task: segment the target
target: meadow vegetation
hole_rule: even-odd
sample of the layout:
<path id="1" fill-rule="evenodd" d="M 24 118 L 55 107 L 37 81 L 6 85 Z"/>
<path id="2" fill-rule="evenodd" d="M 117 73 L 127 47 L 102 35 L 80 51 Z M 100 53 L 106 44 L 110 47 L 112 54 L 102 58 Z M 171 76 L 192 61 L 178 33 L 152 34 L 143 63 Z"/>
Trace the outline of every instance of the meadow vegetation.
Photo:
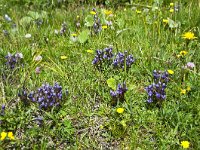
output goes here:
<path id="1" fill-rule="evenodd" d="M 27 0 L 1 0 L 0 5 L 0 103 L 0 149 L 103 149 L 151 150 L 155 149 L 162 150 L 200 149 L 200 27 L 200 1 L 196 0 L 190 1 L 167 1 L 162 0 L 136 1 L 115 1 L 109 0 L 97 2 L 93 0 L 84 1 L 40 0 L 33 1 Z"/>

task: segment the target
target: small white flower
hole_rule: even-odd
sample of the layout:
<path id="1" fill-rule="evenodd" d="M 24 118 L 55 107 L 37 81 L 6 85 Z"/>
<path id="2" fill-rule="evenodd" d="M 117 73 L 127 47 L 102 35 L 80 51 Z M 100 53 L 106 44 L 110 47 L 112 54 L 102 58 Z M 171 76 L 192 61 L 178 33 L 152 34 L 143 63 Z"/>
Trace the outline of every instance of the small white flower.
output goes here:
<path id="1" fill-rule="evenodd" d="M 54 32 L 56 34 L 60 33 L 59 32 L 59 31 L 55 29 Z"/>
<path id="2" fill-rule="evenodd" d="M 42 60 L 42 56 L 40 55 L 37 56 L 33 59 L 36 61 L 41 61 Z"/>
<path id="3" fill-rule="evenodd" d="M 15 57 L 22 58 L 23 58 L 23 54 L 21 53 L 17 53 L 16 52 Z"/>
<path id="4" fill-rule="evenodd" d="M 25 38 L 31 38 L 31 34 L 27 34 L 26 33 Z"/>
<path id="5" fill-rule="evenodd" d="M 8 21 L 12 21 L 12 20 L 6 13 L 4 17 L 6 18 L 4 19 Z"/>

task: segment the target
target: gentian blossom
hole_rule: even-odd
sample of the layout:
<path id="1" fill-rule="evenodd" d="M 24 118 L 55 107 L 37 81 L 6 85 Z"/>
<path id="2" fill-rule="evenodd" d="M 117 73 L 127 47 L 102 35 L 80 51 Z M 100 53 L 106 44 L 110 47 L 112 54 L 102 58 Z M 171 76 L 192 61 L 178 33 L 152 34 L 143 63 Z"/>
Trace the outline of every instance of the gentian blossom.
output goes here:
<path id="1" fill-rule="evenodd" d="M 157 102 L 161 102 L 166 99 L 166 94 L 165 90 L 167 86 L 167 84 L 169 81 L 169 73 L 166 71 L 163 72 L 154 70 L 153 72 L 153 76 L 154 80 L 153 84 L 150 85 L 145 88 L 145 92 L 146 91 L 148 95 L 148 99 L 147 101 L 148 103 Z"/>
<path id="2" fill-rule="evenodd" d="M 124 96 L 127 90 L 128 90 L 126 86 L 126 85 L 125 81 L 122 85 L 120 84 L 118 84 L 116 91 L 111 90 L 110 93 L 111 96 L 115 104 L 118 100 L 122 102 L 125 100 Z"/>

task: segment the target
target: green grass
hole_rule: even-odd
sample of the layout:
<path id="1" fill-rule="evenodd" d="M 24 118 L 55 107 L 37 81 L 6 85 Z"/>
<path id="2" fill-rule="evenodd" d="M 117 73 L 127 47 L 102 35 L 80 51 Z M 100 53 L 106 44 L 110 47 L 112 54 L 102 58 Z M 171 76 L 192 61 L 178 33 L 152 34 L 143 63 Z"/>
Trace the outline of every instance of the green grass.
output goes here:
<path id="1" fill-rule="evenodd" d="M 82 43 L 70 41 L 70 34 L 75 33 L 79 36 L 86 29 L 92 32 L 92 27 L 85 26 L 85 18 L 89 16 L 93 6 L 86 5 L 77 7 L 70 5 L 66 7 L 41 7 L 46 14 L 43 16 L 39 5 L 18 5 L 12 5 L 8 2 L 6 8 L 3 0 L 0 6 L 0 41 L 0 63 L 1 67 L 0 94 L 0 105 L 6 104 L 5 114 L 0 116 L 1 123 L 0 132 L 13 132 L 15 139 L 10 141 L 8 137 L 0 142 L 0 149 L 111 149 L 123 149 L 144 150 L 148 149 L 171 150 L 182 149 L 180 141 L 190 141 L 190 149 L 200 150 L 200 130 L 199 126 L 200 118 L 200 81 L 200 74 L 199 70 L 200 60 L 200 26 L 199 22 L 200 8 L 194 0 L 186 4 L 180 3 L 180 11 L 172 13 L 169 12 L 169 3 L 160 6 L 158 10 L 152 11 L 151 7 L 148 13 L 137 14 L 135 9 L 142 10 L 147 3 L 142 3 L 138 7 L 127 6 L 116 8 L 106 6 L 108 10 L 112 10 L 114 16 L 107 19 L 112 21 L 113 25 L 97 34 L 85 35 L 86 41 Z M 24 88 L 28 92 L 34 91 L 44 83 L 54 84 L 56 82 L 69 91 L 68 97 L 64 94 L 61 107 L 47 110 L 39 109 L 37 104 L 30 101 L 26 104 L 18 96 L 18 92 Z M 95 50 L 105 48 L 111 46 L 114 53 L 128 51 L 136 60 L 129 70 L 117 70 L 108 65 L 100 72 L 92 63 L 95 55 Z M 144 88 L 153 83 L 153 70 L 163 70 L 174 70 L 166 89 L 166 99 L 158 108 L 155 104 L 149 105 L 146 101 L 148 96 Z M 125 95 L 125 101 L 113 106 L 110 94 L 111 89 L 106 82 L 110 78 L 114 78 L 117 83 L 126 82 L 128 89 Z M 23 54 L 22 64 L 17 64 L 13 71 L 5 65 L 7 52 L 14 54 L 18 52 Z M 22 22 L 21 18 L 29 16 L 30 11 L 39 13 L 39 18 L 44 21 L 39 27 L 33 20 L 29 22 Z M 187 31 L 193 32 L 197 38 L 189 42 L 181 37 Z M 55 35 L 55 31 L 60 29 L 64 21 L 67 25 L 66 36 Z M 179 25 L 171 29 L 168 24 L 164 24 L 162 20 L 169 18 Z M 183 69 L 187 62 L 192 62 L 196 65 L 194 69 Z M 41 127 L 33 120 L 37 117 L 42 117 L 43 121 Z M 176 57 L 183 49 L 189 53 L 181 58 Z M 76 29 L 75 23 L 77 18 L 79 14 L 81 27 Z M 6 13 L 12 18 L 12 22 L 8 22 L 3 18 Z M 180 94 L 181 89 L 186 89 L 189 85 L 192 91 Z M 97 11 L 102 21 L 103 15 L 100 7 L 96 6 Z M 120 107 L 126 109 L 121 115 L 115 111 Z M 41 67 L 41 74 L 35 74 L 35 67 Z M 33 60 L 38 55 L 42 55 L 42 60 L 38 62 Z M 4 35 L 3 30 L 7 30 L 10 36 Z M 27 33 L 31 34 L 31 38 L 24 38 Z M 60 56 L 68 56 L 63 61 Z M 90 48 L 94 53 L 87 53 Z M 11 27 L 14 22 L 17 28 Z M 155 6 L 149 2 L 147 6 Z"/>

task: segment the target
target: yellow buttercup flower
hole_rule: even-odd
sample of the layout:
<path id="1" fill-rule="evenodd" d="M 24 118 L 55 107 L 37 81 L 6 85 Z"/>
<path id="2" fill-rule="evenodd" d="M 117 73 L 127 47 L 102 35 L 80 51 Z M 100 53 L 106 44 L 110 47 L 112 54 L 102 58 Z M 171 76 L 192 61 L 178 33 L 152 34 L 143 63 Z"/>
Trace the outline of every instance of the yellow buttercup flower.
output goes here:
<path id="1" fill-rule="evenodd" d="M 107 15 L 111 15 L 112 13 L 112 11 L 110 10 L 104 10 L 104 14 Z"/>
<path id="2" fill-rule="evenodd" d="M 170 75 L 174 74 L 174 71 L 173 70 L 167 70 L 169 74 L 172 74 Z"/>
<path id="3" fill-rule="evenodd" d="M 187 32 L 185 33 L 181 36 L 185 39 L 192 40 L 198 38 L 193 35 L 195 34 L 191 32 Z"/>
<path id="4" fill-rule="evenodd" d="M 170 6 L 173 7 L 174 5 L 174 3 L 170 3 Z"/>
<path id="5" fill-rule="evenodd" d="M 0 139 L 1 141 L 5 139 L 7 135 L 7 133 L 5 132 L 1 132 L 1 138 Z"/>
<path id="6" fill-rule="evenodd" d="M 60 57 L 62 60 L 67 59 L 67 56 L 62 56 Z"/>
<path id="7" fill-rule="evenodd" d="M 186 94 L 186 89 L 181 89 L 180 94 Z"/>
<path id="8" fill-rule="evenodd" d="M 181 144 L 182 147 L 186 149 L 189 148 L 190 143 L 187 141 L 182 141 Z"/>
<path id="9" fill-rule="evenodd" d="M 184 56 L 189 52 L 185 51 L 180 51 L 179 55 L 180 53 L 180 56 Z"/>
<path id="10" fill-rule="evenodd" d="M 174 11 L 174 9 L 170 9 L 170 13 L 173 13 Z"/>
<path id="11" fill-rule="evenodd" d="M 96 15 L 96 12 L 94 11 L 90 11 L 90 14 L 95 15 Z"/>
<path id="12" fill-rule="evenodd" d="M 107 29 L 109 27 L 107 25 L 103 25 L 102 28 L 103 29 Z"/>
<path id="13" fill-rule="evenodd" d="M 76 37 L 78 35 L 74 33 L 72 34 L 71 35 L 71 36 Z"/>
<path id="14" fill-rule="evenodd" d="M 141 11 L 140 10 L 136 10 L 137 15 L 138 14 L 141 14 Z"/>
<path id="15" fill-rule="evenodd" d="M 120 114 L 124 112 L 124 108 L 117 108 L 116 112 L 117 110 L 117 114 L 118 112 Z"/>
<path id="16" fill-rule="evenodd" d="M 94 53 L 94 51 L 92 50 L 85 50 L 89 53 Z"/>
<path id="17" fill-rule="evenodd" d="M 191 87 L 189 85 L 186 90 L 189 92 L 190 90 L 191 92 Z"/>
<path id="18" fill-rule="evenodd" d="M 167 19 L 163 19 L 163 23 L 164 23 L 168 24 L 169 20 Z"/>
<path id="19" fill-rule="evenodd" d="M 8 137 L 12 140 L 16 139 L 15 138 L 12 132 L 8 132 Z"/>

